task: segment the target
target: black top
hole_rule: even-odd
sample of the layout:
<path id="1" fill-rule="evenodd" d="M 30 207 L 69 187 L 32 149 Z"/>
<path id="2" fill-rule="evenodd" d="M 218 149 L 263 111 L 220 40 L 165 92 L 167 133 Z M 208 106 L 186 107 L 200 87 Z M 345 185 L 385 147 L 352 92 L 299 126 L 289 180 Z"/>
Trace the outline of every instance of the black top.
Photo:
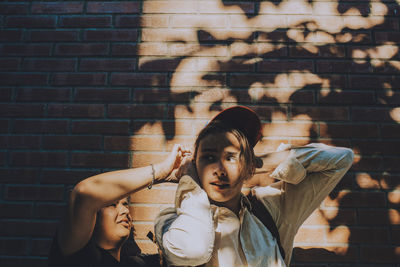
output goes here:
<path id="1" fill-rule="evenodd" d="M 99 247 L 91 241 L 83 248 L 73 254 L 66 256 L 62 254 L 57 239 L 57 235 L 53 238 L 48 261 L 48 267 L 129 267 L 153 267 L 159 266 L 159 262 L 158 255 L 146 255 L 140 254 L 140 250 L 137 246 L 134 240 L 129 240 L 123 245 L 130 248 L 123 248 L 121 252 L 121 261 L 119 262 L 107 251 Z"/>

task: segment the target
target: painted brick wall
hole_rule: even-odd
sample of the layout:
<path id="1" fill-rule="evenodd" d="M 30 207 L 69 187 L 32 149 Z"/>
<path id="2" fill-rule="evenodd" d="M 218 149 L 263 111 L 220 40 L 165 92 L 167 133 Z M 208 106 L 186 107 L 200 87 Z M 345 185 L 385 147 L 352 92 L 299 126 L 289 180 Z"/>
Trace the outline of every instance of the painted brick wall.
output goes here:
<path id="1" fill-rule="evenodd" d="M 282 142 L 299 145 L 314 141 L 352 148 L 356 154 L 353 167 L 334 191 L 298 232 L 292 266 L 396 266 L 400 261 L 400 153 L 400 79 L 399 26 L 400 2 L 396 0 L 347 1 L 321 0 L 254 1 L 194 0 L 148 0 L 138 1 L 0 1 L 0 181 L 0 266 L 46 266 L 46 255 L 57 224 L 64 210 L 69 191 L 74 184 L 84 178 L 100 172 L 144 165 L 162 160 L 174 143 L 192 144 L 196 134 L 219 109 L 236 104 L 246 105 L 257 111 L 263 122 L 263 140 L 256 148 L 257 152 L 272 151 Z M 144 252 L 155 252 L 155 247 L 145 236 L 152 227 L 152 220 L 159 210 L 172 204 L 175 185 L 169 184 L 142 191 L 133 196 L 132 210 L 136 224 L 136 238 Z M 249 182 L 253 185 L 271 183 L 257 176 Z"/>

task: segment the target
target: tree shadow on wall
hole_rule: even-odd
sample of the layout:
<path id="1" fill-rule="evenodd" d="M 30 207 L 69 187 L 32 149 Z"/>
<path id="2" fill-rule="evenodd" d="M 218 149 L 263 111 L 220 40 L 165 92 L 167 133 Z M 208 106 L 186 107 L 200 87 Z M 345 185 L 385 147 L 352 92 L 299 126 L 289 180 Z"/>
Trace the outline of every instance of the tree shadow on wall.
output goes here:
<path id="1" fill-rule="evenodd" d="M 368 56 L 359 61 L 350 56 L 355 48 L 359 54 L 367 54 L 378 46 L 371 35 L 375 33 L 380 34 L 382 30 L 396 22 L 388 15 L 382 23 L 373 27 L 355 30 L 344 28 L 340 33 L 332 34 L 324 31 L 337 41 L 342 35 L 351 36 L 349 41 L 317 46 L 317 50 L 310 51 L 288 36 L 288 29 L 282 28 L 271 32 L 257 31 L 248 39 L 239 41 L 254 45 L 260 37 L 273 44 L 284 44 L 269 52 L 262 54 L 248 54 L 225 61 L 218 62 L 218 67 L 229 79 L 221 86 L 227 88 L 230 94 L 239 104 L 251 104 L 256 106 L 280 107 L 282 103 L 276 98 L 265 95 L 256 99 L 249 92 L 253 84 L 273 84 L 278 76 L 286 73 L 307 72 L 329 81 L 329 89 L 319 84 L 306 84 L 290 96 L 287 104 L 292 117 L 304 114 L 324 127 L 324 138 L 332 138 L 332 145 L 351 147 L 357 154 L 356 161 L 349 173 L 331 194 L 330 198 L 337 202 L 338 212 L 334 217 L 327 217 L 330 233 L 342 226 L 346 226 L 349 231 L 347 251 L 336 253 L 320 248 L 295 248 L 293 255 L 293 265 L 302 266 L 328 261 L 343 264 L 358 265 L 364 263 L 394 264 L 400 260 L 395 247 L 399 243 L 391 236 L 393 212 L 399 209 L 399 204 L 390 202 L 388 194 L 400 186 L 399 179 L 398 151 L 399 143 L 389 131 L 399 131 L 399 124 L 390 116 L 391 109 L 396 108 L 399 102 L 398 95 L 384 90 L 399 88 L 399 69 L 390 64 L 390 60 L 399 60 L 400 56 L 398 51 L 378 65 Z M 167 87 L 151 91 L 152 98 L 158 102 L 162 99 L 166 101 L 181 102 L 191 112 L 190 101 L 201 92 L 193 91 L 181 94 L 171 92 L 171 87 Z M 199 29 L 198 34 L 199 51 L 209 49 L 210 45 L 231 44 L 237 39 L 218 39 L 204 29 Z M 360 11 L 361 16 L 365 17 L 370 14 L 370 2 L 359 3 L 340 1 L 337 10 L 340 15 L 353 8 Z M 347 110 L 347 116 L 352 116 L 341 122 L 323 118 L 320 111 L 328 105 L 333 108 L 331 112 L 342 109 Z M 308 66 L 295 63 L 303 58 L 317 60 L 338 61 L 326 66 Z M 258 16 L 259 8 L 250 14 L 246 11 L 248 7 L 244 2 L 239 3 L 222 1 L 226 5 L 236 5 L 243 9 L 248 18 Z M 173 125 L 163 122 L 163 128 L 169 139 L 174 139 L 175 133 L 175 121 L 171 117 Z M 396 1 L 381 2 L 393 14 L 398 14 L 400 7 Z M 171 77 L 183 59 L 193 56 L 189 54 L 182 57 L 176 58 L 168 70 Z M 161 59 L 144 64 L 142 68 L 150 70 L 155 66 L 161 66 L 170 61 Z M 304 23 L 304 37 L 315 32 L 308 26 L 316 23 L 312 21 Z M 255 70 L 254 75 L 247 76 L 234 71 L 242 69 L 246 63 L 245 69 Z M 223 99 L 210 104 L 210 110 L 222 109 Z M 205 73 L 202 78 L 207 81 L 213 81 L 214 73 Z M 313 94 L 313 103 L 305 102 L 303 95 Z M 388 34 L 386 38 L 388 42 L 397 43 L 396 36 Z M 279 60 L 283 57 L 294 61 L 282 65 Z M 264 114 L 262 120 L 271 121 L 272 113 Z M 248 59 L 256 58 L 259 60 L 249 67 Z M 259 71 L 262 65 L 269 65 L 269 71 Z M 310 129 L 310 141 L 318 135 Z M 144 95 L 139 102 L 146 102 Z M 316 109 L 310 113 L 309 106 Z M 371 204 L 371 198 L 377 200 Z"/>

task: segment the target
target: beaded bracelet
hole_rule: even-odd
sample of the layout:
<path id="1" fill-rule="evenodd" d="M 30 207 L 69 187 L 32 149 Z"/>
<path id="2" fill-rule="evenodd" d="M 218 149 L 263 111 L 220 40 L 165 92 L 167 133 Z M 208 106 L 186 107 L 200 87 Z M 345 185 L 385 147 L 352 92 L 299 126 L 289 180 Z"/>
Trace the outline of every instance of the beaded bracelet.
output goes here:
<path id="1" fill-rule="evenodd" d="M 152 180 L 148 186 L 148 190 L 149 188 L 150 190 L 155 182 L 155 172 L 154 165 L 152 164 L 150 164 L 152 171 Z"/>

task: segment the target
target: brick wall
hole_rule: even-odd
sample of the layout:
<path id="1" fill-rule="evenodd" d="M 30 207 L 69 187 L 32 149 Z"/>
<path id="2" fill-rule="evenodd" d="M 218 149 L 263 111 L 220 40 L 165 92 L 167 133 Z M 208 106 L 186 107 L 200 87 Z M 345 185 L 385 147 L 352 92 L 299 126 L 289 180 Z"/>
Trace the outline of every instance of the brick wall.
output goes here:
<path id="1" fill-rule="evenodd" d="M 400 83 L 399 24 L 400 4 L 399 0 L 319 1 L 294 0 L 271 2 L 266 1 L 182 0 L 141 1 L 0 1 L 0 181 L 0 266 L 46 266 L 46 256 L 52 236 L 63 213 L 70 188 L 81 179 L 100 172 L 144 165 L 162 160 L 174 143 L 192 144 L 196 134 L 219 109 L 236 104 L 246 105 L 257 111 L 263 121 L 263 140 L 256 148 L 257 152 L 274 150 L 281 141 L 298 145 L 314 141 L 352 148 L 356 154 L 353 167 L 334 191 L 298 232 L 292 266 L 394 266 L 400 262 L 400 193 L 399 189 L 400 173 Z M 154 245 L 144 236 L 152 227 L 152 220 L 159 210 L 172 204 L 175 185 L 163 185 L 133 195 L 132 211 L 136 222 L 136 238 L 144 252 L 154 252 Z M 269 183 L 257 176 L 250 184 Z"/>

